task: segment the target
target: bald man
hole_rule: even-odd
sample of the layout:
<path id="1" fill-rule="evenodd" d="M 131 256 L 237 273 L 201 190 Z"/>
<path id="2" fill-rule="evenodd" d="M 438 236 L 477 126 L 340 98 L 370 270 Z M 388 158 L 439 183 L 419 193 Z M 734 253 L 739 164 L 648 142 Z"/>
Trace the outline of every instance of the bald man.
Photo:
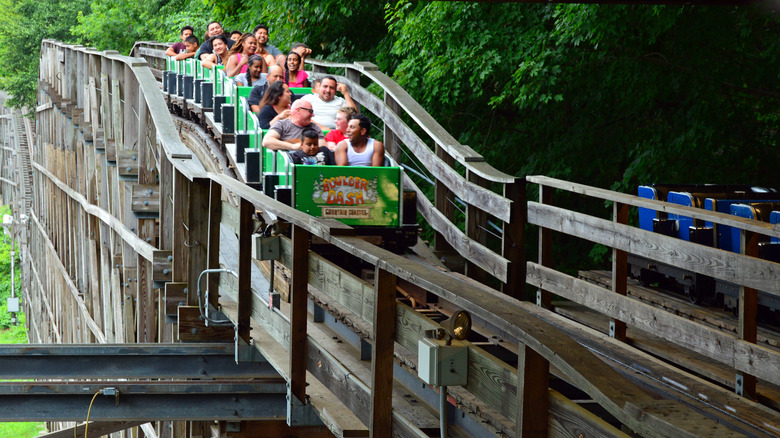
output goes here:
<path id="1" fill-rule="evenodd" d="M 283 69 L 277 65 L 273 65 L 268 68 L 268 73 L 261 75 L 261 80 L 257 81 L 247 99 L 247 103 L 250 107 L 250 110 L 255 113 L 259 113 L 260 109 L 259 104 L 269 85 L 275 82 L 283 79 Z M 265 82 L 263 79 L 264 75 Z"/>
<path id="2" fill-rule="evenodd" d="M 319 146 L 326 146 L 325 136 L 319 126 L 312 122 L 312 117 L 314 112 L 310 103 L 302 99 L 298 99 L 292 104 L 289 118 L 277 122 L 271 126 L 268 132 L 263 138 L 262 146 L 274 150 L 300 150 L 301 135 L 304 129 L 310 128 L 317 132 L 319 139 Z"/>

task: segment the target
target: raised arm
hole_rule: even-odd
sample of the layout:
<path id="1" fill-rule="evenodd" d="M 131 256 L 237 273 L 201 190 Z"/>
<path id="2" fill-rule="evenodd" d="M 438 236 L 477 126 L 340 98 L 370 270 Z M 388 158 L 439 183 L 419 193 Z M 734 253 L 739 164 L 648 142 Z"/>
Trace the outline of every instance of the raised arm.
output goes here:
<path id="1" fill-rule="evenodd" d="M 300 144 L 281 140 L 281 136 L 279 132 L 274 130 L 269 130 L 267 134 L 263 137 L 262 146 L 272 150 L 300 150 Z"/>
<path id="2" fill-rule="evenodd" d="M 246 56 L 241 56 L 241 60 L 239 62 L 237 54 L 233 54 L 235 55 L 231 55 L 227 62 L 225 69 L 227 76 L 232 78 L 240 73 L 242 66 L 247 63 L 248 57 Z"/>
<path id="3" fill-rule="evenodd" d="M 344 97 L 346 105 L 351 107 L 358 111 L 358 107 L 352 99 L 348 91 L 348 89 L 346 85 L 342 83 L 338 83 L 337 86 L 337 91 L 340 91 Z"/>
<path id="4" fill-rule="evenodd" d="M 182 60 L 190 58 L 194 56 L 195 56 L 195 52 L 182 52 L 184 53 L 177 54 L 175 57 L 176 60 Z"/>
<path id="5" fill-rule="evenodd" d="M 217 59 L 217 55 L 213 53 L 209 54 L 206 54 L 204 58 L 202 60 L 202 64 L 203 68 L 211 69 L 215 64 L 216 66 Z"/>
<path id="6" fill-rule="evenodd" d="M 374 143 L 374 149 L 372 157 L 372 166 L 383 166 L 384 162 L 384 147 L 382 142 L 375 140 Z"/>

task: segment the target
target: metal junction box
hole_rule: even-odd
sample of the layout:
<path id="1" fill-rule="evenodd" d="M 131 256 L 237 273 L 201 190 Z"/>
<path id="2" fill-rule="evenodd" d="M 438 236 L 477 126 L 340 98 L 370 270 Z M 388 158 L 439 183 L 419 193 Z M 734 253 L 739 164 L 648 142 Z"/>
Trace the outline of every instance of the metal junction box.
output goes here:
<path id="1" fill-rule="evenodd" d="M 418 377 L 428 384 L 435 386 L 462 386 L 467 384 L 468 370 L 468 347 L 457 341 L 448 346 L 444 340 L 425 339 L 418 341 Z"/>

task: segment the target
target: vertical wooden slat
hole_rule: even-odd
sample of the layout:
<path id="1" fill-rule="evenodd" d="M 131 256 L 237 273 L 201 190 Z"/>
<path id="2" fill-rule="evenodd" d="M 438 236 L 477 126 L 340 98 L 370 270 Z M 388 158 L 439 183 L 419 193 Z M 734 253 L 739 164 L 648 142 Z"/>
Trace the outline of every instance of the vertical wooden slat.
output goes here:
<path id="1" fill-rule="evenodd" d="M 394 347 L 396 276 L 377 266 L 375 270 L 374 299 L 372 366 L 371 403 L 370 433 L 372 437 L 391 437 L 393 377 L 393 363 Z"/>
<path id="2" fill-rule="evenodd" d="M 182 173 L 173 168 L 173 206 L 172 210 L 173 218 L 172 230 L 173 238 L 172 244 L 173 260 L 173 282 L 186 282 L 188 278 L 189 258 L 189 252 L 188 248 L 185 244 L 189 236 L 188 227 L 190 207 L 189 197 L 190 193 L 190 182 Z M 195 304 L 188 301 L 188 305 Z"/>
<path id="3" fill-rule="evenodd" d="M 308 257 L 310 233 L 306 230 L 298 226 L 293 226 L 292 235 L 292 259 L 291 312 L 290 361 L 291 365 L 290 376 L 290 391 L 301 403 L 305 402 L 306 371 L 307 316 L 308 264 Z"/>
<path id="4" fill-rule="evenodd" d="M 513 183 L 504 185 L 504 196 L 512 201 L 509 222 L 503 223 L 502 254 L 509 262 L 507 273 L 508 277 L 506 283 L 502 284 L 502 292 L 517 299 L 523 300 L 526 275 L 525 244 L 525 228 L 527 221 L 527 210 L 526 183 L 525 179 L 518 179 Z"/>
<path id="5" fill-rule="evenodd" d="M 209 199 L 208 235 L 207 258 L 208 269 L 215 269 L 219 268 L 220 225 L 222 212 L 221 191 L 221 185 L 211 180 Z M 209 303 L 216 308 L 219 304 L 218 296 L 219 284 L 219 276 L 210 274 L 208 283 L 209 297 Z M 246 239 L 249 243 L 249 250 L 251 254 L 252 215 L 254 210 L 250 203 L 248 218 L 244 218 L 245 211 L 241 210 L 241 225 L 247 220 L 249 228 L 246 236 L 240 236 L 240 245 L 246 244 L 242 239 Z M 242 198 L 242 209 L 245 202 Z M 243 227 L 240 232 L 244 232 Z M 250 275 L 250 284 L 251 282 L 251 273 Z M 239 263 L 239 270 L 241 266 Z"/>
<path id="6" fill-rule="evenodd" d="M 518 355 L 517 422 L 517 435 L 525 438 L 532 437 L 546 438 L 548 434 L 549 412 L 548 408 L 549 404 L 549 362 L 532 349 L 521 343 L 519 347 Z"/>
<path id="7" fill-rule="evenodd" d="M 612 291 L 620 295 L 626 296 L 627 292 L 627 277 L 628 273 L 627 254 L 624 250 L 613 249 L 612 260 Z M 616 202 L 613 205 L 613 221 L 619 224 L 628 225 L 628 219 L 629 205 Z M 620 341 L 626 341 L 626 323 L 617 319 L 612 319 L 609 334 Z"/>
<path id="8" fill-rule="evenodd" d="M 548 229 L 539 227 L 539 254 L 538 256 L 539 264 L 546 267 L 552 267 L 552 231 Z M 548 205 L 552 204 L 553 196 L 553 188 L 546 187 L 539 185 L 539 203 Z M 539 289 L 537 299 L 537 304 L 547 309 L 551 309 L 551 293 L 543 289 Z"/>
<path id="9" fill-rule="evenodd" d="M 465 228 L 467 236 L 477 242 L 483 245 L 487 245 L 487 214 L 480 209 L 470 204 L 467 204 L 466 211 L 466 223 Z M 487 278 L 487 273 L 472 262 L 466 262 L 466 275 L 473 279 L 484 283 Z M 466 175 L 468 181 L 482 187 L 487 187 L 487 181 L 468 169 Z"/>
<path id="10" fill-rule="evenodd" d="M 401 162 L 401 143 L 398 137 L 389 126 L 385 122 L 384 129 L 384 145 L 389 155 L 397 162 Z M 396 114 L 400 115 L 402 113 L 400 106 L 391 95 L 386 92 L 384 94 L 384 103 Z"/>
<path id="11" fill-rule="evenodd" d="M 250 341 L 250 322 L 252 308 L 251 303 L 251 250 L 252 242 L 251 235 L 253 231 L 253 221 L 254 207 L 252 203 L 242 198 L 240 201 L 239 218 L 238 278 L 238 309 L 237 314 L 238 336 L 248 344 Z M 217 192 L 216 197 L 212 196 L 212 199 L 219 204 L 220 193 L 221 187 L 215 183 L 211 187 L 212 193 Z M 213 301 L 210 295 L 210 302 L 214 303 L 218 302 L 214 292 L 215 297 Z M 215 257 L 218 263 L 218 252 Z M 215 227 L 219 228 L 218 221 Z"/>
<path id="12" fill-rule="evenodd" d="M 207 268 L 207 251 L 206 247 L 208 243 L 209 211 L 210 180 L 203 178 L 195 178 L 190 185 L 191 189 L 190 193 L 189 232 L 187 245 L 189 250 L 189 277 L 188 282 L 189 286 L 188 301 L 188 305 L 197 305 L 198 301 L 197 292 L 198 287 L 197 283 L 200 273 Z"/>
<path id="13" fill-rule="evenodd" d="M 757 289 L 740 286 L 739 293 L 739 311 L 738 334 L 741 340 L 756 344 L 757 339 L 757 310 L 758 304 Z M 756 385 L 756 376 L 737 371 L 737 394 L 752 400 L 757 400 Z M 758 252 L 759 234 L 750 231 L 740 230 L 740 249 L 742 254 L 753 257 L 758 257 Z"/>
<path id="14" fill-rule="evenodd" d="M 444 183 L 437 179 L 435 183 L 435 187 L 434 202 L 436 209 L 440 211 L 448 220 L 452 222 L 454 218 L 454 194 Z M 434 247 L 436 251 L 443 252 L 451 252 L 454 250 L 441 233 L 437 232 L 434 239 Z M 452 166 L 454 160 L 438 143 L 435 148 L 436 155 L 444 161 L 448 166 Z"/>

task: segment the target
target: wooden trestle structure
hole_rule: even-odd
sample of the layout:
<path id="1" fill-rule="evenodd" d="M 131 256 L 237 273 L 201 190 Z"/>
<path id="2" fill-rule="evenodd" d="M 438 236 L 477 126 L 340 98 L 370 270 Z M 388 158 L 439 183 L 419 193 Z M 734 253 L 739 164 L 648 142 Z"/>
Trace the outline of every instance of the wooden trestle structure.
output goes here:
<path id="1" fill-rule="evenodd" d="M 158 82 L 162 45 L 137 43 L 134 58 L 51 41 L 43 41 L 34 137 L 30 141 L 31 203 L 20 233 L 25 234 L 23 296 L 32 346 L 2 353 L 18 360 L 17 379 L 80 379 L 79 392 L 66 382 L 45 381 L 47 390 L 34 390 L 36 383 L 0 383 L 0 421 L 45 420 L 63 436 L 73 436 L 73 422 L 84 422 L 90 398 L 100 389 L 119 388 L 119 397 L 97 397 L 91 413 L 96 432 L 117 434 L 177 437 L 214 436 L 439 436 L 435 390 L 417 379 L 417 345 L 426 330 L 439 326 L 431 315 L 470 311 L 480 338 L 469 341 L 469 384 L 449 389 L 451 436 L 780 436 L 780 413 L 770 408 L 774 385 L 780 385 L 780 353 L 775 347 L 756 343 L 756 289 L 780 296 L 780 265 L 649 233 L 627 224 L 629 207 L 648 207 L 741 228 L 747 242 L 756 233 L 780 238 L 780 230 L 758 222 L 682 207 L 541 176 L 517 178 L 496 171 L 471 149 L 458 143 L 394 82 L 368 63 L 335 64 L 313 61 L 315 73 L 338 72 L 357 103 L 384 123 L 384 142 L 399 163 L 419 163 L 434 180 L 435 194 L 430 201 L 410 177 L 404 182 L 418 191 L 418 211 L 436 232 L 435 248 L 464 255 L 471 279 L 420 260 L 388 252 L 355 236 L 349 227 L 294 211 L 244 184 L 222 128 L 206 109 L 186 99 L 162 93 Z M 743 285 L 738 334 L 727 333 L 626 296 L 626 256 L 628 252 Z M 612 247 L 613 265 L 611 290 L 552 269 L 553 231 Z M 742 384 L 743 396 L 674 365 L 674 359 L 654 357 L 631 346 L 631 331 L 641 330 L 726 369 Z M 612 320 L 612 336 L 568 320 L 551 309 L 553 294 L 582 305 Z M 600 218 L 553 205 L 555 190 L 614 204 L 613 217 Z M 258 229 L 274 224 L 277 231 L 289 226 L 289 238 L 280 236 L 281 257 L 272 264 L 254 258 Z M 373 275 L 361 278 L 311 249 L 311 241 L 347 252 Z M 24 119 L 7 111 L 0 121 L 2 155 L 18 147 Z M 0 175 L 4 201 L 24 198 L 21 173 Z M 205 325 L 199 311 L 200 301 L 222 310 L 235 326 Z M 539 233 L 539 262 L 525 261 L 525 229 Z M 525 283 L 540 289 L 538 303 L 523 301 Z M 210 275 L 200 287 L 197 282 L 204 269 L 234 270 Z M 381 99 L 366 90 L 371 82 L 384 92 Z M 502 292 L 473 280 L 501 283 Z M 539 192 L 539 202 L 525 200 L 531 189 Z M 209 368 L 205 364 L 224 356 L 223 366 Z M 170 109 L 198 123 L 171 116 Z M 465 205 L 463 215 L 455 213 L 458 201 Z M 398 290 L 414 300 L 397 300 Z M 81 356 L 92 359 L 72 367 Z"/>

